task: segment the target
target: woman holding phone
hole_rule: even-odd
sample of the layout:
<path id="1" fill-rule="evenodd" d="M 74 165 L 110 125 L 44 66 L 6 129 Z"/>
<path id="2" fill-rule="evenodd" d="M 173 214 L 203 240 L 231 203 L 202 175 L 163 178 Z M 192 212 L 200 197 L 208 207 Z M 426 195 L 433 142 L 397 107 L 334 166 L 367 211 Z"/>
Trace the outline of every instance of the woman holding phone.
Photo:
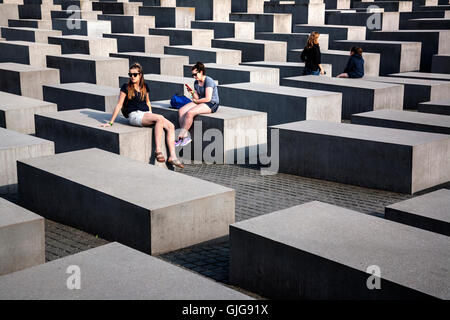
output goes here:
<path id="1" fill-rule="evenodd" d="M 186 85 L 192 96 L 192 102 L 179 109 L 179 122 L 181 129 L 177 141 L 175 142 L 175 146 L 184 146 L 188 144 L 192 141 L 188 134 L 189 130 L 193 123 L 194 117 L 200 114 L 207 114 L 217 112 L 219 105 L 219 99 L 217 86 L 212 78 L 206 75 L 206 69 L 203 63 L 198 62 L 191 68 L 192 74 L 195 80 L 194 85 L 194 90 L 190 89 L 190 87 Z"/>

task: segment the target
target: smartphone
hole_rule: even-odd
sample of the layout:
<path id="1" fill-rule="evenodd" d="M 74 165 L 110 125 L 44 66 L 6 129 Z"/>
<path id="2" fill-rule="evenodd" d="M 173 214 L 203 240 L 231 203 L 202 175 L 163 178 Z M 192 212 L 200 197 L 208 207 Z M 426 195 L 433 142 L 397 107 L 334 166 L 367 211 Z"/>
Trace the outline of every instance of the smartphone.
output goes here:
<path id="1" fill-rule="evenodd" d="M 189 92 L 193 92 L 192 88 L 187 84 L 185 84 L 186 87 Z"/>

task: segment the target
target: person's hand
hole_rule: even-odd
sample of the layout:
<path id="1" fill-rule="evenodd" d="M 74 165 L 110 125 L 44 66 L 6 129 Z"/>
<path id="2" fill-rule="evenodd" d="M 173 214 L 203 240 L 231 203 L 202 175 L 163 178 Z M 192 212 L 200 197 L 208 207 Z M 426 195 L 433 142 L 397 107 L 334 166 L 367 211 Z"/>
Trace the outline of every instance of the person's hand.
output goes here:
<path id="1" fill-rule="evenodd" d="M 325 73 L 324 69 L 321 69 L 320 72 L 321 75 L 324 75 Z"/>
<path id="2" fill-rule="evenodd" d="M 110 121 L 106 121 L 105 119 L 105 123 L 98 125 L 101 127 L 110 127 L 111 126 Z"/>
<path id="3" fill-rule="evenodd" d="M 193 98 L 192 101 L 196 104 L 198 104 L 197 99 Z"/>

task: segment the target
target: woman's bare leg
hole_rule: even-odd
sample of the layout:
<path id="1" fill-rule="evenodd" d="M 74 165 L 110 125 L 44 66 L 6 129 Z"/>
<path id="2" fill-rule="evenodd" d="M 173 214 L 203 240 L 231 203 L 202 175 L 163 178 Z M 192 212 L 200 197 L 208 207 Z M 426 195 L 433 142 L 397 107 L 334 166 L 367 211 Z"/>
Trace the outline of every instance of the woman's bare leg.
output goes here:
<path id="1" fill-rule="evenodd" d="M 208 105 L 204 104 L 199 104 L 194 107 L 188 110 L 184 116 L 184 121 L 182 129 L 184 129 L 186 133 L 187 133 L 192 125 L 194 117 L 200 114 L 206 114 L 211 113 L 211 110 Z"/>
<path id="2" fill-rule="evenodd" d="M 169 160 L 172 159 L 176 159 L 175 146 L 175 127 L 172 122 L 166 119 L 164 119 L 164 124 L 163 126 L 166 131 L 166 142 L 168 147 L 169 155 Z"/>
<path id="3" fill-rule="evenodd" d="M 187 132 L 188 131 L 184 130 L 184 124 L 187 112 L 198 105 L 192 102 L 191 102 L 179 109 L 179 122 L 181 130 L 180 131 L 178 137 L 181 138 L 179 137 L 183 138 L 187 136 Z"/>
<path id="4" fill-rule="evenodd" d="M 164 127 L 164 122 L 165 118 L 161 115 L 150 113 L 146 113 L 143 118 L 142 123 L 143 126 L 149 126 L 153 124 L 155 124 L 154 128 L 155 132 L 155 136 L 156 152 L 161 152 L 161 141 L 163 133 Z"/>

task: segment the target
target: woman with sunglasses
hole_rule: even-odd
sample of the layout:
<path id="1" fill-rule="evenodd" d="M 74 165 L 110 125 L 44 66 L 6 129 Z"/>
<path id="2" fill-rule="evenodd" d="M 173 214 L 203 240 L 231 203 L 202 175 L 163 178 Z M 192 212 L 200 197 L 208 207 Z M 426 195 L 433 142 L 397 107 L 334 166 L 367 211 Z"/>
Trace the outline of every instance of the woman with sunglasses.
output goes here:
<path id="1" fill-rule="evenodd" d="M 165 158 L 161 150 L 161 142 L 164 129 L 167 132 L 166 137 L 170 155 L 167 162 L 178 167 L 183 168 L 184 166 L 176 156 L 174 140 L 175 140 L 175 126 L 161 115 L 152 113 L 148 87 L 144 80 L 142 66 L 138 63 L 134 63 L 129 70 L 130 80 L 121 86 L 119 100 L 115 108 L 110 121 L 100 126 L 105 127 L 112 126 L 119 112 L 122 111 L 123 115 L 129 119 L 129 123 L 134 126 L 149 126 L 154 124 L 155 140 L 156 151 L 155 155 L 157 162 L 165 162 Z"/>
<path id="2" fill-rule="evenodd" d="M 197 62 L 192 68 L 192 75 L 195 79 L 194 86 L 194 91 L 190 92 L 193 98 L 191 102 L 179 109 L 179 122 L 181 129 L 177 140 L 174 146 L 184 146 L 188 144 L 192 141 L 188 134 L 189 130 L 192 125 L 194 117 L 200 114 L 207 114 L 216 112 L 219 106 L 219 99 L 217 86 L 212 78 L 206 75 L 206 69 L 203 63 Z"/>

